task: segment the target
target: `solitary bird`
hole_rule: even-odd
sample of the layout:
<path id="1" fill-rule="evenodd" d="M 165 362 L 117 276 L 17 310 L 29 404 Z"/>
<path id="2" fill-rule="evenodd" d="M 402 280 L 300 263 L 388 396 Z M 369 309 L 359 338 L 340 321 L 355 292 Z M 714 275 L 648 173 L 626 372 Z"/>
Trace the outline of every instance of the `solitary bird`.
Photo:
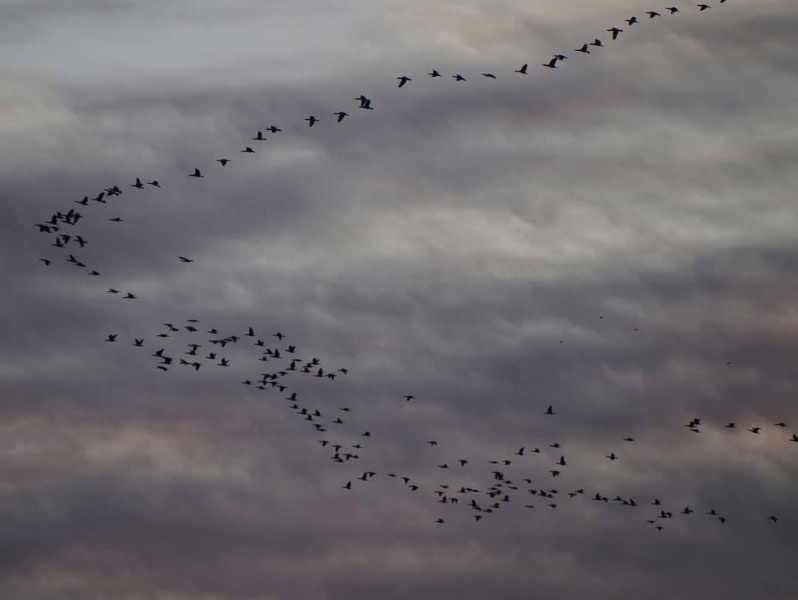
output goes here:
<path id="1" fill-rule="evenodd" d="M 407 395 L 403 398 L 407 401 L 409 401 L 415 398 L 415 396 L 411 395 Z"/>
<path id="2" fill-rule="evenodd" d="M 412 81 L 412 79 L 406 76 L 400 76 L 402 77 L 397 77 L 397 80 L 399 80 L 398 88 L 402 88 L 408 81 Z"/>
<path id="3" fill-rule="evenodd" d="M 655 11 L 647 11 L 647 13 L 645 13 L 649 15 L 649 18 L 654 18 L 662 15 L 659 13 Z"/>
<path id="4" fill-rule="evenodd" d="M 319 121 L 315 116 L 312 115 L 307 118 L 304 119 L 304 120 L 309 122 L 309 126 L 312 127 L 315 123 Z"/>
<path id="5" fill-rule="evenodd" d="M 178 257 L 182 263 L 190 263 L 194 262 L 194 260 L 181 256 Z"/>
<path id="6" fill-rule="evenodd" d="M 679 12 L 679 9 L 677 7 L 671 6 L 673 7 L 666 7 L 666 10 L 669 10 L 671 15 L 675 14 L 675 13 Z"/>
<path id="7" fill-rule="evenodd" d="M 280 132 L 283 131 L 279 128 L 273 125 L 272 125 L 266 129 L 272 133 Z"/>
<path id="8" fill-rule="evenodd" d="M 437 70 L 433 69 L 432 71 L 428 73 L 429 76 L 434 78 L 435 77 L 440 77 L 442 76 Z"/>
<path id="9" fill-rule="evenodd" d="M 483 76 L 487 78 L 496 79 L 496 77 L 494 74 L 490 73 L 482 73 Z"/>
<path id="10" fill-rule="evenodd" d="M 633 16 L 631 18 L 627 19 L 625 19 L 625 23 L 626 21 L 630 27 L 631 26 L 636 23 L 638 23 L 637 17 Z"/>
<path id="11" fill-rule="evenodd" d="M 188 175 L 191 177 L 201 178 L 204 177 L 201 173 L 199 169 L 195 168 L 194 173 Z"/>
<path id="12" fill-rule="evenodd" d="M 612 40 L 616 40 L 618 36 L 623 30 L 616 27 L 611 28 L 606 31 L 613 33 L 612 34 Z"/>
<path id="13" fill-rule="evenodd" d="M 525 63 L 521 68 L 514 71 L 514 72 L 526 75 L 528 74 L 528 63 Z"/>
<path id="14" fill-rule="evenodd" d="M 246 148 L 240 151 L 243 153 L 255 153 L 255 151 L 250 147 L 244 147 Z"/>
<path id="15" fill-rule="evenodd" d="M 147 183 L 147 185 L 148 185 L 159 188 L 161 187 L 158 181 L 157 180 L 153 180 L 153 181 Z"/>
<path id="16" fill-rule="evenodd" d="M 136 178 L 136 180 L 135 184 L 133 184 L 130 186 L 139 189 L 144 189 L 144 186 L 139 178 Z"/>
<path id="17" fill-rule="evenodd" d="M 711 8 L 712 7 L 706 4 L 697 4 L 696 6 L 701 10 L 699 11 L 704 11 L 707 9 Z"/>
<path id="18" fill-rule="evenodd" d="M 340 123 L 349 114 L 343 111 L 338 111 L 340 112 L 332 113 L 337 116 L 337 122 Z"/>
<path id="19" fill-rule="evenodd" d="M 555 69 L 558 68 L 556 65 L 558 59 L 555 55 L 548 63 L 542 63 L 542 66 Z"/>
<path id="20" fill-rule="evenodd" d="M 225 158 L 220 158 L 222 159 L 217 159 L 216 162 L 219 162 L 222 166 L 226 166 L 226 164 L 230 162 L 230 160 Z"/>
<path id="21" fill-rule="evenodd" d="M 602 47 L 604 46 L 602 40 L 595 38 L 594 41 L 589 44 L 589 45 L 598 47 Z"/>
<path id="22" fill-rule="evenodd" d="M 108 334 L 108 336 L 105 341 L 110 342 L 115 342 L 118 335 L 119 334 Z"/>
<path id="23" fill-rule="evenodd" d="M 251 138 L 254 141 L 266 141 L 266 138 L 265 138 L 260 130 L 258 130 L 255 137 Z"/>
<path id="24" fill-rule="evenodd" d="M 543 413 L 546 415 L 553 415 L 555 414 L 553 410 L 553 405 L 549 405 L 545 412 Z"/>
<path id="25" fill-rule="evenodd" d="M 466 80 L 463 76 L 459 74 L 457 74 L 450 76 L 457 81 L 466 81 Z"/>
<path id="26" fill-rule="evenodd" d="M 575 49 L 575 51 L 585 53 L 590 53 L 590 50 L 588 49 L 588 45 L 586 42 L 583 46 L 577 49 Z"/>

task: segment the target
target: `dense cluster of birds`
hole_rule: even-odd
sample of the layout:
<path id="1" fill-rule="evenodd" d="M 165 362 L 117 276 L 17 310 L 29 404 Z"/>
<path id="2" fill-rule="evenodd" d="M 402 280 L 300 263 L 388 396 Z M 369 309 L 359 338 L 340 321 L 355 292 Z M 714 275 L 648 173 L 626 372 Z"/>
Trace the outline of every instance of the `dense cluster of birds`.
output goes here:
<path id="1" fill-rule="evenodd" d="M 133 337 L 130 346 L 151 349 L 156 369 L 166 372 L 176 366 L 199 372 L 203 367 L 229 367 L 232 359 L 225 354 L 228 347 L 247 342 L 260 351 L 259 362 L 270 364 L 269 368 L 239 382 L 261 391 L 276 391 L 282 394 L 298 417 L 309 423 L 316 434 L 324 436 L 317 443 L 331 451 L 330 459 L 338 464 L 358 460 L 365 441 L 347 445 L 332 437 L 349 423 L 350 406 L 323 410 L 303 405 L 292 386 L 293 376 L 302 375 L 330 381 L 350 373 L 347 367 L 326 368 L 318 357 L 300 358 L 296 346 L 283 341 L 287 337 L 279 331 L 268 335 L 275 343 L 261 339 L 252 326 L 245 332 L 221 334 L 217 327 L 200 328 L 198 319 L 187 319 L 184 324 L 164 323 L 165 330 L 155 336 L 160 340 L 188 335 L 191 340 L 179 349 L 167 351 L 158 341 L 152 349 L 144 337 Z M 519 504 L 530 510 L 539 505 L 554 510 L 563 502 L 559 498 L 589 498 L 598 503 L 613 503 L 630 508 L 653 507 L 651 517 L 645 520 L 654 530 L 663 531 L 675 514 L 690 516 L 696 511 L 689 506 L 668 508 L 658 497 L 638 503 L 634 498 L 608 495 L 600 491 L 585 492 L 583 486 L 563 491 L 540 483 L 536 478 L 516 477 L 509 472 L 512 466 L 528 468 L 530 456 L 540 456 L 544 463 L 545 479 L 549 481 L 562 477 L 570 463 L 562 446 L 556 441 L 543 448 L 523 446 L 514 452 L 514 458 L 473 459 L 460 457 L 446 460 L 436 466 L 442 471 L 461 470 L 470 464 L 492 465 L 486 469 L 487 482 L 479 488 L 442 482 L 431 491 L 439 504 L 461 505 L 470 509 L 476 522 L 496 513 L 519 495 L 525 497 Z M 35 225 L 40 232 L 52 236 L 52 246 L 67 253 L 66 262 L 95 278 L 102 274 L 74 256 L 90 242 L 74 230 L 85 217 L 80 211 L 86 207 L 108 205 L 112 198 L 123 195 L 123 189 L 114 185 L 75 201 L 80 207 L 53 213 L 48 219 Z M 408 490 L 415 492 L 423 488 L 414 478 L 406 474 L 386 472 L 384 476 L 402 481 Z M 139 191 L 162 188 L 159 180 L 144 181 L 137 176 L 129 187 Z M 266 133 L 278 134 L 282 128 L 272 125 L 255 133 L 251 140 L 259 143 L 267 141 Z M 546 68 L 555 69 L 569 57 L 560 53 L 540 64 Z M 603 40 L 596 38 L 574 50 L 589 55 L 592 47 L 604 47 Z M 725 524 L 729 517 L 709 507 L 700 510 L 721 524 Z M 134 293 L 110 287 L 106 292 L 130 301 L 138 298 Z M 355 481 L 366 485 L 379 474 L 366 469 Z M 356 100 L 361 110 L 374 110 L 371 99 L 361 94 Z M 692 433 L 700 433 L 703 422 L 697 416 L 685 425 Z M 405 74 L 397 77 L 399 89 L 405 87 L 414 80 Z M 611 462 L 622 459 L 623 451 L 611 451 L 604 457 Z M 758 423 L 746 429 L 755 436 L 763 433 L 764 427 Z M 350 114 L 342 110 L 332 113 L 338 124 Z M 322 120 L 313 114 L 304 119 L 312 128 Z M 616 41 L 624 29 L 613 27 L 607 30 Z M 109 333 L 104 340 L 109 343 L 119 343 L 119 334 Z M 555 418 L 554 406 L 550 405 L 542 412 L 545 417 Z M 525 63 L 513 73 L 529 75 L 529 64 Z M 206 177 L 198 167 L 187 176 L 198 179 Z M 467 82 L 466 76 L 458 73 L 450 75 L 455 82 Z M 628 28 L 641 22 L 633 16 L 625 20 Z M 679 8 L 673 6 L 664 8 L 671 16 L 680 13 Z M 344 490 L 354 490 L 356 485 L 351 479 L 342 486 Z M 645 12 L 649 20 L 662 16 L 654 10 Z M 223 167 L 231 162 L 230 158 L 222 157 L 215 160 Z M 177 260 L 185 264 L 195 262 L 190 258 L 178 255 Z M 240 152 L 251 155 L 257 151 L 246 145 Z M 432 78 L 444 77 L 434 68 L 427 75 Z M 731 430 L 738 429 L 736 422 L 727 422 L 724 427 Z M 110 216 L 108 222 L 120 223 L 124 220 L 118 216 Z M 780 421 L 772 426 L 781 431 L 788 425 Z M 372 431 L 361 431 L 360 438 L 372 438 Z M 712 8 L 706 4 L 696 4 L 699 12 Z M 416 395 L 408 394 L 403 397 L 405 402 L 416 400 Z M 793 433 L 787 440 L 798 444 L 798 434 Z M 39 258 L 44 265 L 50 266 L 54 259 Z M 496 74 L 485 72 L 483 78 L 495 80 Z M 427 440 L 430 449 L 438 446 L 437 440 Z M 622 440 L 625 445 L 636 441 L 632 436 Z M 202 330 L 212 337 L 201 341 Z M 766 518 L 775 523 L 779 520 L 774 514 Z M 447 521 L 439 516 L 435 522 L 441 524 Z"/>

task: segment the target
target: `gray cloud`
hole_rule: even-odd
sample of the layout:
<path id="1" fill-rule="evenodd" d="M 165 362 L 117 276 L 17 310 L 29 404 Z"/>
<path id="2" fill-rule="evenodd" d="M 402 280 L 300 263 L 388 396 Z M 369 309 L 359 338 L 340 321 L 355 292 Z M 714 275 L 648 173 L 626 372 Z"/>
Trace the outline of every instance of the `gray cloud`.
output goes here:
<path id="1" fill-rule="evenodd" d="M 795 210 L 794 35 L 798 11 L 788 2 L 732 2 L 639 24 L 611 43 L 603 31 L 640 6 L 630 1 L 552 7 L 518 2 L 374 4 L 208 2 L 32 4 L 0 0 L 4 68 L 0 73 L 0 167 L 4 213 L 0 241 L 6 278 L 0 308 L 6 316 L 0 350 L 0 593 L 5 599 L 239 599 L 415 597 L 505 598 L 648 597 L 792 598 L 796 496 L 794 350 Z M 251 324 L 271 348 L 295 344 L 302 359 L 319 356 L 325 369 L 351 368 L 333 382 L 291 374 L 286 391 L 257 391 L 239 383 L 279 369 L 277 361 L 259 362 L 251 337 L 222 349 L 210 347 L 208 328 L 241 335 Z M 442 506 L 431 492 L 441 484 L 487 489 L 493 482 L 489 460 L 513 460 L 503 471 L 520 487 L 505 507 L 476 524 L 465 504 Z M 32 225 L 70 206 L 87 216 L 77 229 L 90 244 L 76 255 L 103 274 L 94 279 L 68 263 Z M 229 367 L 155 369 L 157 348 L 178 359 L 194 339 L 232 361 Z M 288 408 L 294 390 L 302 405 L 345 420 L 320 434 Z M 655 496 L 676 513 L 688 503 L 697 513 L 668 520 L 662 533 L 648 530 Z M 75 201 L 116 183 L 125 193 L 104 205 L 77 206 Z M 358 448 L 359 459 L 336 465 L 320 439 Z M 166 321 L 181 325 L 197 317 L 201 331 L 156 338 Z M 536 66 L 557 50 L 572 57 L 553 74 Z M 570 51 L 598 34 L 608 45 L 583 58 Z M 639 508 L 589 500 L 595 492 L 637 500 Z M 250 137 L 272 123 L 285 129 L 257 147 Z M 535 489 L 558 488 L 556 501 L 527 493 L 526 477 Z M 164 189 L 132 190 L 134 178 L 160 181 Z M 413 493 L 386 473 L 410 476 L 421 488 Z M 360 92 L 374 99 L 373 114 L 355 108 Z M 561 453 L 569 459 L 558 480 L 548 474 Z M 105 292 L 109 286 L 140 296 L 131 303 Z M 698 436 L 683 426 L 696 415 L 705 421 Z M 730 519 L 724 526 L 705 514 L 712 507 Z M 525 61 L 533 67 L 527 79 L 511 73 Z M 403 73 L 414 79 L 400 91 L 394 78 Z M 322 119 L 312 130 L 301 120 L 311 113 Z M 379 473 L 368 484 L 357 480 L 365 469 Z M 336 109 L 351 113 L 343 124 L 333 123 Z M 202 181 L 186 177 L 197 166 L 207 175 Z M 425 76 L 432 67 L 446 75 L 441 81 Z M 521 445 L 542 453 L 515 456 Z"/>

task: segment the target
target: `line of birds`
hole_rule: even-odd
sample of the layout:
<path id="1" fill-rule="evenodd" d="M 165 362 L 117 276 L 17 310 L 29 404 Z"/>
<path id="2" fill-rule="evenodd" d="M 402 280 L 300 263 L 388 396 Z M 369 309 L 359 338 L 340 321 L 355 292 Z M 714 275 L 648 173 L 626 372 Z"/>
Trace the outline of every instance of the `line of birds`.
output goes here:
<path id="1" fill-rule="evenodd" d="M 491 464 L 490 483 L 477 488 L 462 484 L 441 483 L 432 492 L 438 503 L 453 505 L 463 504 L 474 512 L 473 517 L 476 523 L 513 502 L 517 493 L 539 497 L 549 509 L 557 509 L 560 489 L 541 486 L 534 478 L 524 477 L 517 481 L 508 477 L 507 469 L 525 462 L 525 457 L 543 455 L 553 462 L 547 467 L 547 475 L 553 479 L 562 476 L 570 463 L 561 444 L 554 442 L 547 446 L 555 451 L 553 456 L 538 447 L 521 447 L 513 453 L 515 458 L 486 459 L 483 464 Z M 255 387 L 261 391 L 276 390 L 280 393 L 290 392 L 284 399 L 290 402 L 289 408 L 299 417 L 311 424 L 315 434 L 346 431 L 336 426 L 349 424 L 340 415 L 353 413 L 350 407 L 340 407 L 330 415 L 330 407 L 303 407 L 296 390 L 292 390 L 290 376 L 297 373 L 312 375 L 316 378 L 334 380 L 339 374 L 348 375 L 348 367 L 325 373 L 320 358 L 305 360 L 298 356 L 296 346 L 290 343 L 282 349 L 267 347 L 266 342 L 257 335 L 252 326 L 243 334 L 222 335 L 217 328 L 210 328 L 205 333 L 214 336 L 206 341 L 223 349 L 229 344 L 235 345 L 248 338 L 254 342 L 248 347 L 261 349 L 260 361 L 277 363 L 275 369 L 241 381 L 241 385 Z M 640 505 L 634 498 L 617 495 L 613 498 L 599 491 L 588 494 L 580 487 L 561 494 L 570 498 L 589 497 L 596 502 L 613 503 L 632 508 L 648 505 L 656 507 L 657 512 L 645 521 L 658 531 L 666 529 L 663 521 L 674 518 L 674 510 L 668 510 L 659 498 Z M 211 351 L 204 357 L 198 353 L 203 344 L 187 343 L 182 354 L 191 358 L 178 358 L 179 364 L 199 370 L 204 363 L 224 367 L 230 366 L 230 360 Z M 333 440 L 325 436 L 317 443 L 333 451 L 329 458 L 337 464 L 361 459 L 362 442 L 352 444 Z M 187 319 L 185 324 L 164 323 L 165 331 L 156 335 L 160 339 L 200 333 L 197 319 Z M 167 372 L 178 355 L 159 347 L 151 356 L 161 362 L 155 367 Z M 386 477 L 401 480 L 409 491 L 418 491 L 422 487 L 413 476 L 385 472 Z M 436 465 L 439 470 L 451 472 L 450 462 L 463 468 L 482 462 L 459 457 L 454 461 L 443 461 Z M 344 490 L 354 490 L 354 481 L 369 483 L 379 472 L 368 469 L 354 480 L 349 480 L 342 486 Z M 713 517 L 722 525 L 730 519 L 711 507 L 705 514 Z M 701 417 L 695 417 L 686 424 L 693 431 L 703 424 Z M 541 413 L 546 417 L 555 417 L 554 405 L 550 405 Z M 688 516 L 696 511 L 688 505 L 677 513 Z M 133 338 L 132 347 L 144 347 L 144 338 Z M 359 438 L 374 438 L 371 429 L 359 433 Z M 537 506 L 525 499 L 519 505 L 532 510 Z M 282 343 L 286 336 L 279 331 L 270 335 Z M 604 457 L 613 462 L 620 458 L 614 451 Z M 110 333 L 106 342 L 118 342 L 118 334 Z M 406 402 L 417 399 L 414 394 L 406 394 L 401 398 Z M 437 440 L 426 440 L 431 448 L 440 446 Z M 758 435 L 763 428 L 758 426 L 747 430 Z M 626 437 L 621 440 L 627 444 L 637 441 L 632 437 Z M 766 519 L 775 523 L 779 518 L 770 514 Z M 782 429 L 788 426 L 783 421 L 773 425 Z M 434 523 L 442 524 L 447 521 L 439 516 Z M 728 422 L 725 427 L 732 429 L 737 426 Z M 791 441 L 798 442 L 798 435 L 793 434 Z"/>
<path id="2" fill-rule="evenodd" d="M 41 233 L 54 234 L 56 238 L 51 245 L 57 248 L 63 249 L 73 242 L 78 244 L 81 249 L 89 243 L 80 235 L 75 236 L 65 233 L 59 233 L 61 225 L 75 226 L 85 217 L 72 207 L 67 213 L 59 211 L 51 215 L 49 219 L 35 225 Z M 86 206 L 91 202 L 105 205 L 112 196 L 122 196 L 122 190 L 115 184 L 103 190 L 93 197 L 86 196 L 75 203 Z M 141 191 L 150 188 L 161 188 L 160 181 L 154 180 L 144 183 L 140 177 L 136 177 L 134 183 L 129 186 Z M 568 55 L 556 54 L 542 66 L 556 69 L 558 63 L 568 59 Z M 362 94 L 354 99 L 360 102 L 358 108 L 366 110 L 374 110 L 371 99 Z M 604 43 L 597 38 L 592 42 L 586 43 L 574 51 L 590 54 L 589 46 L 603 47 Z M 87 268 L 86 264 L 70 253 L 66 262 L 80 268 Z M 267 138 L 263 130 L 258 130 L 251 140 L 258 142 L 266 142 Z M 398 77 L 398 88 L 402 88 L 413 79 L 405 75 Z M 311 128 L 321 121 L 314 114 L 304 119 Z M 332 113 L 339 124 L 350 114 L 344 111 Z M 624 30 L 616 27 L 606 30 L 612 34 L 612 39 L 616 40 Z M 194 178 L 206 178 L 201 169 L 197 168 L 187 176 Z M 529 64 L 525 62 L 515 73 L 529 75 Z M 264 130 L 273 134 L 282 132 L 282 128 L 271 125 Z M 629 27 L 640 22 L 635 15 L 625 20 Z M 650 20 L 662 15 L 658 11 L 651 10 L 646 12 Z M 230 163 L 231 159 L 222 157 L 215 160 L 223 167 Z M 457 82 L 468 81 L 458 72 L 450 77 Z M 665 9 L 672 15 L 681 12 L 677 6 L 670 6 Z M 246 146 L 239 152 L 250 154 L 257 153 L 252 147 Z M 427 74 L 433 78 L 443 77 L 438 70 L 434 69 Z M 710 9 L 712 5 L 704 4 L 696 4 L 700 12 Z M 100 272 L 95 269 L 88 269 L 87 274 L 91 276 L 100 276 Z M 47 267 L 54 262 L 49 258 L 38 259 Z M 183 256 L 177 258 L 183 263 L 190 263 L 194 260 Z M 485 78 L 496 79 L 496 74 L 487 72 L 482 74 Z M 108 218 L 112 222 L 122 222 L 122 217 Z M 135 295 L 130 293 L 122 297 L 126 299 L 136 299 Z M 721 4 L 727 0 L 719 0 Z"/>
<path id="3" fill-rule="evenodd" d="M 228 344 L 235 345 L 245 337 L 256 338 L 254 346 L 263 348 L 259 362 L 286 360 L 275 371 L 261 373 L 256 377 L 242 380 L 240 384 L 263 391 L 275 389 L 282 393 L 290 389 L 288 376 L 297 373 L 313 375 L 317 378 L 332 380 L 349 372 L 345 367 L 326 373 L 317 356 L 307 362 L 297 356 L 294 344 L 284 348 L 268 348 L 251 327 L 245 334 L 221 336 L 215 327 L 206 332 L 217 337 L 206 341 L 224 350 Z M 206 364 L 222 367 L 231 367 L 231 359 L 210 351 L 205 356 L 198 354 L 202 344 L 188 343 L 182 356 L 167 354 L 165 348 L 156 349 L 151 356 L 157 360 L 156 368 L 167 372 L 174 363 L 199 371 Z M 520 488 L 500 470 L 492 470 L 490 474 L 494 482 L 483 491 L 488 500 L 483 506 L 473 495 L 467 505 L 475 511 L 475 522 L 498 511 Z M 55 212 L 46 222 L 35 224 L 40 232 L 56 236 L 52 246 L 61 249 L 76 245 L 82 250 L 89 242 L 80 235 L 60 233 L 62 226 L 76 226 L 84 217 L 77 209 L 71 208 L 65 212 Z M 286 399 L 291 402 L 290 408 L 305 420 L 310 422 L 317 433 L 327 433 L 326 411 L 301 406 L 294 390 Z M 361 443 L 346 445 L 321 438 L 320 444 L 333 450 L 331 460 L 342 464 L 360 458 Z M 458 494 L 482 494 L 479 489 L 463 486 L 451 493 L 449 484 L 441 484 L 434 492 L 440 503 L 458 504 Z M 84 206 L 108 204 L 108 200 L 123 193 L 115 184 L 103 190 L 93 197 L 86 196 L 75 203 Z M 156 336 L 165 339 L 178 332 L 198 333 L 197 319 L 188 319 L 182 328 L 166 322 L 167 330 Z M 559 442 L 548 445 L 560 454 L 547 473 L 553 478 L 560 477 L 568 463 Z M 552 501 L 560 491 L 556 489 L 530 488 L 525 490 L 531 495 Z M 673 518 L 673 512 L 660 508 L 654 520 L 646 521 L 660 531 L 664 529 L 659 520 Z M 158 179 L 144 183 L 138 176 L 130 187 L 140 190 L 162 188 Z M 411 492 L 421 488 L 410 476 L 385 473 L 386 477 L 401 479 Z M 558 64 L 569 58 L 563 54 L 558 54 L 541 66 L 556 69 Z M 362 94 L 356 98 L 362 110 L 374 110 L 371 99 Z M 590 46 L 603 47 L 603 41 L 597 38 L 574 51 L 590 54 Z M 635 499 L 616 496 L 612 501 L 628 507 L 639 507 Z M 540 449 L 523 447 L 514 453 L 520 457 L 542 453 Z M 129 300 L 138 298 L 135 294 L 110 288 L 106 291 Z M 505 468 L 515 463 L 512 459 L 488 460 L 487 463 Z M 368 483 L 378 473 L 369 469 L 356 479 Z M 87 266 L 70 253 L 65 261 L 81 269 Z M 687 426 L 693 432 L 700 433 L 701 419 L 695 417 Z M 346 425 L 340 414 L 334 418 L 327 416 L 330 425 Z M 267 142 L 266 135 L 260 129 L 251 139 L 256 142 Z M 592 497 L 593 501 L 610 503 L 609 497 L 597 492 Z M 398 77 L 398 88 L 402 88 L 413 79 L 404 75 Z M 338 124 L 350 115 L 343 110 L 334 114 Z M 706 514 L 716 517 L 723 524 L 727 519 L 711 508 Z M 321 122 L 315 115 L 303 119 L 312 127 Z M 133 338 L 132 347 L 144 347 L 145 338 Z M 204 178 L 202 171 L 196 167 L 188 176 L 194 178 Z M 570 498 L 585 495 L 584 488 L 568 492 Z M 529 75 L 529 63 L 513 72 L 523 75 Z M 616 40 L 624 30 L 614 27 L 608 30 Z M 475 461 L 461 458 L 455 462 L 462 468 Z M 118 335 L 110 332 L 105 341 L 111 343 L 117 342 Z M 457 82 L 468 81 L 458 72 L 450 77 Z M 265 131 L 274 134 L 283 130 L 272 124 Z M 634 16 L 625 20 L 629 27 L 640 22 Z M 218 158 L 217 162 L 223 167 L 232 161 L 228 158 Z M 649 20 L 661 16 L 657 11 L 647 11 Z M 427 74 L 432 78 L 442 77 L 441 73 L 434 69 Z M 193 263 L 193 259 L 178 255 L 180 263 Z M 255 150 L 247 145 L 240 153 L 254 154 Z M 604 456 L 611 461 L 618 460 L 618 456 L 613 452 Z M 695 512 L 687 505 L 680 514 L 688 515 Z M 481 73 L 486 79 L 497 79 L 494 73 Z M 760 434 L 762 427 L 751 427 L 748 432 Z M 543 413 L 548 416 L 555 415 L 552 405 Z M 350 407 L 340 407 L 337 413 L 350 413 Z M 438 464 L 440 470 L 450 470 L 449 463 Z M 679 12 L 678 7 L 667 7 L 671 15 Z M 405 402 L 414 401 L 415 395 L 404 395 Z M 354 489 L 351 479 L 343 487 L 347 490 Z M 278 332 L 272 335 L 280 341 L 286 336 Z M 650 503 L 658 507 L 663 506 L 659 498 Z M 371 438 L 371 431 L 364 431 L 359 436 Z M 699 12 L 712 7 L 699 3 Z M 122 217 L 112 217 L 109 222 L 122 222 Z M 88 275 L 99 276 L 99 271 L 87 270 Z M 531 486 L 534 480 L 524 477 L 523 482 Z M 548 507 L 557 509 L 557 502 L 547 502 Z M 428 440 L 430 447 L 438 446 L 437 440 Z M 49 267 L 52 259 L 42 258 L 42 262 Z M 790 441 L 798 443 L 798 435 L 793 434 Z M 732 430 L 736 425 L 730 422 L 725 426 Z M 783 429 L 787 423 L 780 422 L 775 425 Z M 622 441 L 634 443 L 634 438 L 628 437 Z M 772 515 L 767 518 L 776 523 L 778 518 Z M 524 508 L 535 508 L 530 504 L 524 504 Z M 445 523 L 444 519 L 438 518 L 436 523 Z"/>

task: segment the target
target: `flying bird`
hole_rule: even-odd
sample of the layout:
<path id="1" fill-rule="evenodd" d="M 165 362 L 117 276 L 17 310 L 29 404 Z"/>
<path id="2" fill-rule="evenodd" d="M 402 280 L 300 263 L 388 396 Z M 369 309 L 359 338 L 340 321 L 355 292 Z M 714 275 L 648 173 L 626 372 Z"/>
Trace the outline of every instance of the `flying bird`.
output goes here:
<path id="1" fill-rule="evenodd" d="M 528 63 L 525 63 L 520 69 L 516 69 L 514 72 L 521 74 L 527 75 L 528 73 Z"/>
<path id="2" fill-rule="evenodd" d="M 590 53 L 591 53 L 589 49 L 588 50 L 588 45 L 586 42 L 583 46 L 577 49 L 575 49 L 575 51 L 589 54 Z"/>
<path id="3" fill-rule="evenodd" d="M 611 28 L 606 31 L 612 33 L 612 40 L 616 40 L 618 36 L 623 30 L 616 27 Z"/>
<path id="4" fill-rule="evenodd" d="M 251 138 L 254 141 L 266 141 L 267 138 L 265 138 L 260 130 L 258 130 L 255 137 Z"/>
<path id="5" fill-rule="evenodd" d="M 230 160 L 225 158 L 220 158 L 222 159 L 217 159 L 216 162 L 219 162 L 223 167 L 230 162 Z"/>
<path id="6" fill-rule="evenodd" d="M 450 76 L 457 81 L 466 81 L 466 80 L 463 76 L 459 74 L 457 74 Z"/>
<path id="7" fill-rule="evenodd" d="M 337 121 L 338 123 L 342 122 L 345 117 L 349 114 L 343 111 L 338 111 L 340 112 L 332 113 L 337 116 Z"/>
<path id="8" fill-rule="evenodd" d="M 397 77 L 397 80 L 399 80 L 398 88 L 402 88 L 408 81 L 412 81 L 412 79 L 406 76 L 400 76 L 402 77 Z"/>
<path id="9" fill-rule="evenodd" d="M 312 115 L 307 118 L 304 119 L 304 120 L 309 122 L 309 126 L 311 127 L 316 123 L 319 121 L 315 116 Z"/>
<path id="10" fill-rule="evenodd" d="M 556 65 L 558 59 L 555 55 L 548 63 L 542 63 L 542 66 L 550 68 L 558 68 Z"/>
<path id="11" fill-rule="evenodd" d="M 153 181 L 147 183 L 147 185 L 153 186 L 154 187 L 159 188 L 161 187 L 158 181 L 157 180 L 153 180 Z"/>
<path id="12" fill-rule="evenodd" d="M 133 184 L 130 186 L 139 189 L 144 189 L 144 186 L 139 178 L 136 178 L 136 180 L 135 184 Z"/>
<path id="13" fill-rule="evenodd" d="M 194 262 L 194 260 L 182 256 L 178 256 L 179 260 L 183 263 L 190 263 Z"/>
<path id="14" fill-rule="evenodd" d="M 494 74 L 490 73 L 482 73 L 483 76 L 487 78 L 496 79 L 496 77 Z"/>
<path id="15" fill-rule="evenodd" d="M 707 9 L 711 8 L 712 7 L 706 4 L 697 4 L 696 6 L 701 10 L 699 11 L 704 11 Z"/>
<path id="16" fill-rule="evenodd" d="M 435 77 L 441 77 L 441 75 L 437 70 L 433 69 L 432 71 L 428 73 L 429 76 L 434 78 Z"/>
<path id="17" fill-rule="evenodd" d="M 195 168 L 194 172 L 193 174 L 189 174 L 189 177 L 193 177 L 200 178 L 204 177 L 199 169 Z"/>
<path id="18" fill-rule="evenodd" d="M 250 147 L 244 147 L 246 148 L 242 150 L 239 152 L 246 153 L 255 153 L 255 151 Z"/>

